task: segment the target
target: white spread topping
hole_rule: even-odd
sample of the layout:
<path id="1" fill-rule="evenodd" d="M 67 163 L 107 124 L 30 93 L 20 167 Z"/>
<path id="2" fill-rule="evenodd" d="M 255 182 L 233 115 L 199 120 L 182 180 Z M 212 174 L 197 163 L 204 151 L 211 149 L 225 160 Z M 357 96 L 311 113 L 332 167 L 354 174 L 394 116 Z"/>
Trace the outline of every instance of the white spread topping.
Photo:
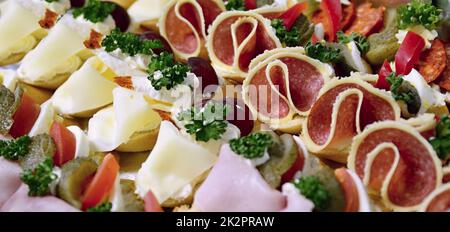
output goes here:
<path id="1" fill-rule="evenodd" d="M 115 29 L 115 24 L 114 20 L 110 14 L 103 22 L 93 23 L 90 21 L 85 19 L 83 15 L 81 15 L 75 18 L 73 16 L 70 12 L 65 15 L 60 20 L 60 22 L 63 23 L 74 31 L 78 33 L 81 37 L 85 38 L 89 38 L 91 30 L 92 29 L 104 35 L 109 34 L 111 30 Z"/>
<path id="2" fill-rule="evenodd" d="M 141 77 L 146 76 L 146 73 L 141 70 L 146 70 L 141 68 L 137 62 L 132 63 L 133 57 L 127 56 L 121 52 L 120 55 L 116 55 L 115 51 L 111 53 L 105 51 L 98 48 L 95 52 L 96 56 L 101 60 L 119 76 L 136 76 Z M 146 62 L 142 61 L 142 66 Z"/>
<path id="3" fill-rule="evenodd" d="M 246 159 L 246 163 L 247 163 L 252 166 L 256 167 L 261 165 L 267 162 L 270 158 L 269 154 L 267 150 L 267 148 L 264 152 L 263 156 L 257 158 L 251 159 Z"/>

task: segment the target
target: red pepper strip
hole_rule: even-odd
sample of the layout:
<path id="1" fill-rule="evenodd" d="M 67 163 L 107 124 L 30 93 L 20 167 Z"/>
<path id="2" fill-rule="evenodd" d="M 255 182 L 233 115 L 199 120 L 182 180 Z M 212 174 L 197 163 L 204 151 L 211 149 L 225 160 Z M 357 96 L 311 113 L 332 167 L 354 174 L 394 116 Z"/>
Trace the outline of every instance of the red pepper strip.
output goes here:
<path id="1" fill-rule="evenodd" d="M 390 85 L 387 81 L 386 79 L 392 72 L 392 70 L 388 61 L 386 60 L 385 60 L 378 74 L 379 77 L 375 86 L 378 88 L 388 90 L 390 90 Z"/>
<path id="2" fill-rule="evenodd" d="M 286 27 L 287 31 L 288 29 L 289 31 L 294 24 L 296 20 L 300 15 L 307 7 L 307 3 L 298 3 L 296 4 L 290 8 L 280 16 L 279 15 L 279 19 L 282 19 L 285 27 Z"/>
<path id="3" fill-rule="evenodd" d="M 329 21 L 328 26 L 328 28 L 325 28 L 327 32 L 329 42 L 333 42 L 335 40 L 336 34 L 339 31 L 342 19 L 343 18 L 342 13 L 342 7 L 340 1 L 341 0 L 322 0 L 321 3 L 321 7 L 322 11 L 324 11 L 328 21 Z"/>
<path id="4" fill-rule="evenodd" d="M 13 115 L 13 119 L 14 121 L 11 127 L 9 132 L 12 137 L 15 138 L 28 134 L 31 130 L 36 121 L 39 116 L 40 112 L 40 108 L 39 104 L 36 104 L 33 100 L 27 93 L 23 93 L 20 104 Z"/>
<path id="5" fill-rule="evenodd" d="M 54 121 L 50 129 L 50 135 L 53 139 L 55 143 L 56 147 L 56 152 L 53 158 L 54 160 L 54 164 L 60 167 L 67 162 L 75 158 L 76 146 L 76 139 L 74 134 L 62 124 Z"/>
<path id="6" fill-rule="evenodd" d="M 245 0 L 245 8 L 248 10 L 252 10 L 257 8 L 256 1 L 257 0 Z"/>
<path id="7" fill-rule="evenodd" d="M 412 69 L 419 59 L 421 53 L 425 46 L 425 42 L 423 38 L 419 35 L 413 32 L 409 31 L 406 36 L 397 52 L 395 56 L 395 61 L 396 73 L 400 75 L 405 75 L 409 74 Z"/>
<path id="8" fill-rule="evenodd" d="M 144 200 L 144 206 L 145 212 L 163 212 L 163 210 L 160 205 L 158 201 L 154 195 L 151 190 L 145 195 Z"/>

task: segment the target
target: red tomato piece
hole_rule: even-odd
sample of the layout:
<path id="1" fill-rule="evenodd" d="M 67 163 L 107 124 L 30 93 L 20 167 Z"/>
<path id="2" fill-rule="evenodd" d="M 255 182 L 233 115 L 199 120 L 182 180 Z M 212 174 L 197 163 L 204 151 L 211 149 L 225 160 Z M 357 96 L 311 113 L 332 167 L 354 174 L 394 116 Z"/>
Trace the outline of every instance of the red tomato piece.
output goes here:
<path id="1" fill-rule="evenodd" d="M 145 212 L 163 212 L 163 210 L 160 205 L 158 201 L 154 195 L 151 190 L 145 195 L 144 200 L 144 206 Z"/>
<path id="2" fill-rule="evenodd" d="M 88 186 L 82 197 L 82 210 L 86 210 L 97 205 L 103 201 L 107 197 L 108 197 L 112 190 L 113 189 L 115 180 L 119 172 L 119 164 L 111 153 L 105 156 L 102 162 L 92 180 L 88 185 Z"/>
<path id="3" fill-rule="evenodd" d="M 56 145 L 56 152 L 54 158 L 54 165 L 61 166 L 70 160 L 74 159 L 76 148 L 76 139 L 73 133 L 69 130 L 62 124 L 58 122 L 54 121 L 50 129 L 50 135 L 53 139 Z"/>
<path id="4" fill-rule="evenodd" d="M 17 138 L 24 135 L 28 134 L 32 128 L 36 121 L 39 115 L 40 111 L 40 106 L 33 101 L 31 97 L 24 92 L 21 98 L 21 101 L 13 116 L 13 120 L 14 122 L 10 129 L 9 133 L 13 138 Z"/>
<path id="5" fill-rule="evenodd" d="M 294 24 L 296 20 L 300 15 L 307 7 L 307 4 L 305 3 L 298 3 L 296 4 L 290 8 L 279 17 L 281 19 L 283 19 L 284 26 L 285 26 L 289 31 Z"/>
<path id="6" fill-rule="evenodd" d="M 379 77 L 375 86 L 376 87 L 381 89 L 390 90 L 390 85 L 387 81 L 386 79 L 392 72 L 392 70 L 388 61 L 386 60 L 385 60 L 378 74 Z"/>
<path id="7" fill-rule="evenodd" d="M 405 75 L 409 74 L 412 69 L 419 59 L 421 53 L 425 46 L 425 42 L 423 38 L 419 35 L 413 32 L 409 31 L 406 36 L 397 52 L 395 56 L 395 61 L 396 73 L 399 75 Z"/>
<path id="8" fill-rule="evenodd" d="M 341 1 L 337 0 L 322 0 L 320 7 L 325 14 L 326 16 L 326 20 L 329 22 L 325 24 L 327 27 L 325 28 L 328 39 L 329 42 L 333 42 L 336 37 L 336 34 L 341 26 L 342 16 L 342 10 Z"/>

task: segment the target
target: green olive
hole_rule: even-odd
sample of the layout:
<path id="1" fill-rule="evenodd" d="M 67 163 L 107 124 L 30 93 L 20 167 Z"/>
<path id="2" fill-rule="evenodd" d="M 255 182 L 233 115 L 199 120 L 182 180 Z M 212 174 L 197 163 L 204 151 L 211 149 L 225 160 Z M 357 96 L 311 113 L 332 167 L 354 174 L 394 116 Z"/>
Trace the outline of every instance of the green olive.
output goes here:
<path id="1" fill-rule="evenodd" d="M 42 134 L 40 135 L 34 136 L 31 138 L 31 142 L 29 146 L 29 151 L 27 155 L 19 158 L 19 162 L 21 166 L 24 170 L 30 169 L 33 170 L 48 157 L 53 157 L 56 151 L 56 146 L 52 138 L 47 134 Z"/>
<path id="2" fill-rule="evenodd" d="M 61 171 L 61 175 L 58 187 L 58 193 L 59 197 L 69 203 L 73 206 L 77 208 L 81 208 L 81 202 L 80 200 L 82 192 L 82 187 L 88 177 L 94 175 L 98 167 L 95 161 L 89 158 L 83 157 L 79 157 L 75 159 L 68 162 L 62 166 Z"/>
<path id="3" fill-rule="evenodd" d="M 144 202 L 135 192 L 135 185 L 134 181 L 125 179 L 121 179 L 123 180 L 120 180 L 121 189 L 124 205 L 124 211 L 127 212 L 143 212 L 144 210 Z"/>
<path id="4" fill-rule="evenodd" d="M 403 81 L 401 85 L 399 86 L 398 91 L 399 94 L 406 93 L 410 96 L 409 100 L 406 103 L 408 112 L 401 112 L 405 115 L 415 115 L 419 112 L 421 105 L 421 100 L 419 95 L 415 87 L 407 81 Z"/>

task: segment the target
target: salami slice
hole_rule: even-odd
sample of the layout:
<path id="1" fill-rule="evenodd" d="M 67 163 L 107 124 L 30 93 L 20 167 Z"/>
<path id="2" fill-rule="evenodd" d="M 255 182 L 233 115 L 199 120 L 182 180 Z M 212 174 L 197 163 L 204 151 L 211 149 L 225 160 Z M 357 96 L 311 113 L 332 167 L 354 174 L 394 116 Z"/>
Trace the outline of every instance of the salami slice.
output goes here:
<path id="1" fill-rule="evenodd" d="M 242 81 L 249 69 L 250 61 L 257 56 L 267 50 L 271 50 L 275 48 L 281 48 L 281 44 L 274 31 L 270 25 L 270 21 L 259 14 L 251 11 L 230 11 L 219 15 L 210 27 L 206 45 L 210 58 L 214 67 L 220 75 L 238 81 Z"/>
<path id="2" fill-rule="evenodd" d="M 400 118 L 400 110 L 397 104 L 390 94 L 377 88 L 355 76 L 342 79 L 335 79 L 327 83 L 322 89 L 316 102 L 312 107 L 303 127 L 302 134 L 309 150 L 315 153 L 321 157 L 330 159 L 339 162 L 346 163 L 348 151 L 352 141 L 353 137 L 360 133 L 368 125 L 377 121 L 392 120 L 396 120 Z"/>
<path id="3" fill-rule="evenodd" d="M 335 170 L 335 176 L 338 181 L 339 182 L 344 193 L 345 199 L 345 207 L 344 212 L 371 212 L 371 207 L 368 195 L 365 189 L 361 180 L 353 171 L 344 168 L 340 168 Z"/>
<path id="4" fill-rule="evenodd" d="M 171 0 L 166 6 L 166 8 L 159 21 L 160 33 L 168 42 L 173 50 L 175 55 L 180 59 L 185 60 L 190 57 L 201 56 L 205 51 L 204 43 L 207 33 L 207 29 L 218 15 L 225 10 L 223 2 L 219 0 Z"/>
<path id="5" fill-rule="evenodd" d="M 365 36 L 369 36 L 370 34 L 378 32 L 383 26 L 383 17 L 385 9 L 384 7 L 374 8 L 371 3 L 366 2 L 356 7 L 356 17 L 351 26 L 344 32 L 347 34 L 351 34 L 352 32 L 356 32 L 361 34 Z"/>
<path id="6" fill-rule="evenodd" d="M 445 46 L 447 56 L 447 60 L 446 67 L 443 72 L 439 82 L 439 86 L 444 89 L 448 91 L 450 91 L 450 43 L 446 43 Z"/>
<path id="7" fill-rule="evenodd" d="M 348 167 L 356 173 L 363 181 L 370 191 L 381 196 L 382 202 L 386 207 L 395 211 L 417 211 L 422 203 L 441 183 L 442 179 L 442 172 L 441 163 L 431 145 L 412 127 L 407 124 L 396 121 L 385 121 L 373 124 L 369 126 L 359 135 L 355 137 L 350 152 L 348 160 Z"/>
<path id="8" fill-rule="evenodd" d="M 439 77 L 444 70 L 447 64 L 447 57 L 445 47 L 443 43 L 439 39 L 435 39 L 431 44 L 431 48 L 423 52 L 420 57 L 417 69 L 428 83 L 432 82 Z"/>
<path id="9" fill-rule="evenodd" d="M 322 63 L 306 56 L 302 48 L 279 48 L 267 52 L 255 58 L 249 66 L 250 70 L 243 84 L 243 97 L 250 110 L 262 121 L 276 129 L 279 125 L 289 121 L 296 115 L 306 116 L 317 98 L 319 91 L 330 78 L 333 73 L 331 66 Z"/>
<path id="10" fill-rule="evenodd" d="M 450 183 L 447 183 L 438 188 L 432 193 L 430 195 L 424 203 L 422 207 L 421 211 L 430 212 L 448 212 L 450 209 Z"/>

